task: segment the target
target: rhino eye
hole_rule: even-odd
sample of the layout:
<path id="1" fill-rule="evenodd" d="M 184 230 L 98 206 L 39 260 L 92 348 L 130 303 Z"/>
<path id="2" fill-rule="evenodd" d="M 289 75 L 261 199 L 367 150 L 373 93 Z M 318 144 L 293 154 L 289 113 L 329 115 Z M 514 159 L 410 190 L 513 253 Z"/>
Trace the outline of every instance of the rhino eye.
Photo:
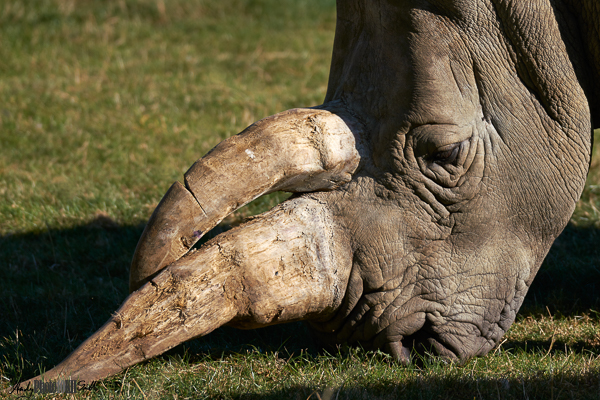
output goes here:
<path id="1" fill-rule="evenodd" d="M 449 164 L 454 162 L 457 158 L 461 147 L 463 143 L 462 142 L 446 146 L 438 151 L 432 154 L 429 161 L 439 164 Z"/>

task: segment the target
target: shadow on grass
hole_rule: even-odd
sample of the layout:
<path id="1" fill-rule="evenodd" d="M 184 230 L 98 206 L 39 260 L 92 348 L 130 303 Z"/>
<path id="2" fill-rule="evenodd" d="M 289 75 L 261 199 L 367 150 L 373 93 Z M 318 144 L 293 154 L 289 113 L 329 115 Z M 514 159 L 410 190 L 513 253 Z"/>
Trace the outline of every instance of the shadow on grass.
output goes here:
<path id="1" fill-rule="evenodd" d="M 600 307 L 600 230 L 593 228 L 578 228 L 569 224 L 553 245 L 550 251 L 531 286 L 520 312 L 523 315 L 537 315 L 541 313 L 561 316 L 575 316 L 584 313 L 599 317 Z"/>
<path id="2" fill-rule="evenodd" d="M 260 399 L 264 400 L 293 399 L 332 400 L 367 399 L 372 400 L 413 399 L 479 399 L 483 398 L 512 399 L 522 398 L 529 399 L 551 399 L 568 398 L 587 399 L 597 398 L 600 389 L 599 370 L 581 374 L 562 372 L 546 377 L 525 377 L 521 378 L 503 377 L 483 377 L 471 376 L 467 373 L 443 377 L 427 376 L 415 376 L 402 379 L 402 383 L 381 381 L 376 384 L 356 385 L 356 383 L 348 383 L 338 388 L 329 388 L 322 390 L 301 386 L 275 391 L 268 394 L 248 393 L 234 397 L 241 400 Z"/>
<path id="3" fill-rule="evenodd" d="M 35 376 L 41 368 L 47 370 L 63 359 L 107 320 L 127 296 L 129 263 L 144 225 L 120 226 L 105 216 L 99 216 L 88 224 L 70 229 L 18 234 L 0 237 L 0 304 L 3 316 L 0 321 L 0 372 L 14 382 Z M 592 310 L 600 311 L 600 235 L 596 229 L 580 229 L 569 226 L 557 241 L 533 284 L 522 311 L 531 314 L 546 312 L 546 307 L 554 314 L 571 315 Z M 242 331 L 226 328 L 220 329 L 205 337 L 174 349 L 169 353 L 178 352 L 219 354 L 251 347 L 266 351 L 277 350 L 290 354 L 312 346 L 307 329 L 300 323 L 247 331 Z M 549 343 L 530 343 L 526 346 L 549 346 Z M 554 348 L 560 348 L 560 343 L 555 343 Z"/>

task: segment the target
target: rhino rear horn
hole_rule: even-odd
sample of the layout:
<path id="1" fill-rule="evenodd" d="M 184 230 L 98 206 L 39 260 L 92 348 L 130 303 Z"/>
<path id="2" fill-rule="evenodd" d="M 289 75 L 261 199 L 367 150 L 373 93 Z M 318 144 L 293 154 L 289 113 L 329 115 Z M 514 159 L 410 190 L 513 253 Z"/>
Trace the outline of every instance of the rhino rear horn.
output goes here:
<path id="1" fill-rule="evenodd" d="M 239 134 L 224 141 L 195 163 L 185 174 L 185 186 L 177 181 L 173 184 L 152 215 L 139 241 L 133 257 L 130 273 L 130 292 L 136 290 L 158 272 L 187 253 L 199 239 L 232 212 L 262 195 L 276 191 L 303 192 L 334 189 L 349 181 L 359 164 L 360 158 L 357 148 L 357 134 L 348 125 L 349 117 L 324 108 L 293 109 L 268 117 L 255 123 Z"/>

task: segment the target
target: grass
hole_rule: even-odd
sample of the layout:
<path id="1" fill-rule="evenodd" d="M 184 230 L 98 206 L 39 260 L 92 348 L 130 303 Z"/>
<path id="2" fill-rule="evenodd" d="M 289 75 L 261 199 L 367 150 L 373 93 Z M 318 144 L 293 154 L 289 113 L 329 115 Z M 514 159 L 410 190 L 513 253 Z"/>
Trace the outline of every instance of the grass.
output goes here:
<path id="1" fill-rule="evenodd" d="M 52 367 L 107 320 L 126 296 L 129 262 L 145 221 L 172 182 L 179 179 L 193 162 L 220 141 L 258 119 L 288 108 L 320 104 L 325 94 L 335 21 L 334 1 L 294 0 L 185 0 L 39 0 L 35 2 L 8 0 L 0 3 L 0 307 L 0 389 Z M 334 355 L 317 353 L 302 323 L 248 331 L 223 328 L 77 394 L 76 398 L 285 398 L 298 399 L 425 398 L 598 398 L 600 394 L 600 234 L 600 151 L 597 147 L 588 183 L 570 225 L 552 249 L 505 341 L 491 354 L 459 366 L 429 357 L 407 367 L 397 365 L 384 354 L 344 348 Z M 285 199 L 277 193 L 245 207 L 227 222 L 260 212 Z"/>

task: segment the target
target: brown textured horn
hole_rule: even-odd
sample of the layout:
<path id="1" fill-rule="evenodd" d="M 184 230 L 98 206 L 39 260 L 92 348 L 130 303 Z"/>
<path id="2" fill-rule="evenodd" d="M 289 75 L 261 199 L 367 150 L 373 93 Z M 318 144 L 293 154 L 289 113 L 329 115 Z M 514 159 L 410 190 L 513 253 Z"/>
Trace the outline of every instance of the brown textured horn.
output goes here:
<path id="1" fill-rule="evenodd" d="M 315 200 L 304 198 L 295 198 L 249 222 L 220 235 L 164 269 L 142 287 L 130 295 L 109 321 L 62 362 L 42 376 L 44 380 L 74 379 L 88 383 L 113 375 L 132 365 L 160 354 L 187 340 L 204 335 L 225 324 L 243 328 L 250 328 L 291 321 L 308 319 L 317 320 L 327 318 L 339 307 L 345 293 L 352 257 L 349 241 L 344 232 L 333 224 L 328 209 Z M 40 376 L 20 384 L 24 388 Z"/>
<path id="2" fill-rule="evenodd" d="M 135 290 L 156 273 L 188 252 L 201 236 L 215 226 L 231 212 L 264 194 L 280 190 L 294 192 L 302 192 L 333 189 L 350 180 L 360 161 L 355 135 L 346 122 L 352 118 L 321 108 L 311 109 L 295 109 L 283 112 L 256 122 L 241 133 L 222 142 L 192 166 L 185 175 L 185 186 L 178 182 L 174 183 L 152 215 L 140 239 L 133 258 L 130 275 L 130 291 Z"/>

